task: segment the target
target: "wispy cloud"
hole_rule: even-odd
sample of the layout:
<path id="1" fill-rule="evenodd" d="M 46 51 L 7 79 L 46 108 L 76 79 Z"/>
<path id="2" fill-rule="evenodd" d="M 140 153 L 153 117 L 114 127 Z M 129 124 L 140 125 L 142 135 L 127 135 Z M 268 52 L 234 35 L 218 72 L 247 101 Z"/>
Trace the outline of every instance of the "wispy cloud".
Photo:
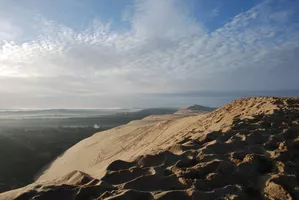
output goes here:
<path id="1" fill-rule="evenodd" d="M 215 17 L 213 16 L 218 16 L 220 11 L 220 7 L 217 7 L 213 9 L 212 12 L 212 16 Z"/>
<path id="2" fill-rule="evenodd" d="M 299 48 L 299 30 L 298 23 L 293 21 L 299 6 L 296 2 L 286 5 L 284 1 L 268 0 L 245 12 L 239 14 L 222 27 L 208 34 L 204 24 L 192 18 L 187 8 L 181 1 L 171 0 L 138 0 L 127 15 L 131 25 L 130 29 L 120 32 L 111 31 L 109 24 L 105 24 L 98 20 L 92 20 L 86 30 L 78 31 L 57 22 L 35 17 L 39 35 L 34 39 L 23 42 L 14 34 L 22 33 L 22 29 L 16 25 L 9 23 L 3 18 L 0 22 L 0 39 L 2 39 L 0 53 L 0 95 L 18 95 L 23 96 L 29 93 L 32 98 L 36 96 L 59 97 L 75 95 L 78 99 L 103 95 L 114 96 L 118 94 L 159 93 L 184 92 L 199 90 L 234 90 L 295 88 L 299 84 L 299 80 L 296 76 L 299 72 L 298 64 Z"/>

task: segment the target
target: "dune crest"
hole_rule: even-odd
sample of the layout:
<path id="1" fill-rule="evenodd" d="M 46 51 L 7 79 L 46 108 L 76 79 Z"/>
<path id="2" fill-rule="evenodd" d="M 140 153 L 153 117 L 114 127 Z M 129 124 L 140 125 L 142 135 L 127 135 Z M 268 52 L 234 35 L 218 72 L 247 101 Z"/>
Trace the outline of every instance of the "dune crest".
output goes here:
<path id="1" fill-rule="evenodd" d="M 96 134 L 82 141 L 71 148 L 51 164 L 47 170 L 32 184 L 20 189 L 0 194 L 0 199 L 106 199 L 142 199 L 147 200 L 160 199 L 266 199 L 299 199 L 299 98 L 254 97 L 254 98 L 239 99 L 209 113 L 190 117 L 174 117 L 169 119 L 153 120 L 149 118 Z"/>
<path id="2" fill-rule="evenodd" d="M 213 108 L 199 105 L 195 104 L 195 105 L 185 108 L 181 109 L 176 112 L 175 113 L 175 114 L 180 115 L 193 115 L 204 114 L 212 111 L 216 109 L 217 108 Z"/>

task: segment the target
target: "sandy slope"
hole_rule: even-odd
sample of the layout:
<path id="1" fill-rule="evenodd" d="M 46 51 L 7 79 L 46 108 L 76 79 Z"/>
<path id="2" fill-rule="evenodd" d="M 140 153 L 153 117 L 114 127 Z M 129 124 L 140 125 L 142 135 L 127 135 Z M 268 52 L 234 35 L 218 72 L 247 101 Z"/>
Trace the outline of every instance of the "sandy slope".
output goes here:
<path id="1" fill-rule="evenodd" d="M 194 116 L 200 114 L 205 114 L 212 111 L 216 109 L 216 108 L 207 107 L 198 105 L 194 104 L 196 105 L 191 106 L 186 108 L 180 109 L 176 112 L 173 114 L 179 115 L 183 115 L 188 116 L 186 115 L 192 116 L 192 115 Z"/>
<path id="2" fill-rule="evenodd" d="M 261 97 L 236 100 L 210 113 L 202 115 L 188 117 L 168 116 L 154 116 L 103 132 L 98 133 L 82 141 L 71 148 L 55 161 L 51 165 L 38 179 L 36 183 L 21 189 L 0 194 L 0 199 L 74 199 L 207 199 L 299 199 L 299 98 L 282 98 Z"/>
<path id="3" fill-rule="evenodd" d="M 80 142 L 65 152 L 63 156 L 55 160 L 47 171 L 38 178 L 40 181 L 53 179 L 61 176 L 74 170 L 78 170 L 83 171 L 95 177 L 101 177 L 106 171 L 108 164 L 117 159 L 121 159 L 130 161 L 133 160 L 139 156 L 159 149 L 163 149 L 174 141 L 173 133 L 180 131 L 188 125 L 196 121 L 196 118 L 182 118 L 170 120 L 153 120 L 148 118 L 144 120 L 132 122 L 127 125 L 118 127 L 110 130 L 98 133 Z"/>

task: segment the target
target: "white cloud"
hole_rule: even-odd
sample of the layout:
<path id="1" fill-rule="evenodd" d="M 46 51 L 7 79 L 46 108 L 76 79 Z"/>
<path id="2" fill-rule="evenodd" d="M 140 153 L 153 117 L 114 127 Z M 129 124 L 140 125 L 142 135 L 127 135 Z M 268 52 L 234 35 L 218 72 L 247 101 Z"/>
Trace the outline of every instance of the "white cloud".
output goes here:
<path id="1" fill-rule="evenodd" d="M 132 20 L 132 27 L 135 32 L 136 36 L 142 39 L 155 38 L 166 38 L 172 40 L 178 40 L 185 37 L 189 37 L 193 35 L 202 35 L 204 32 L 202 27 L 191 18 L 189 16 L 188 10 L 184 9 L 182 2 L 175 0 L 166 0 L 162 1 L 158 0 L 138 0 L 135 6 L 135 15 Z"/>
<path id="2" fill-rule="evenodd" d="M 19 28 L 15 26 L 10 22 L 5 20 L 1 20 L 0 18 L 0 40 L 13 40 L 17 38 L 22 32 L 23 31 Z"/>
<path id="3" fill-rule="evenodd" d="M 19 27 L 11 24 L 6 24 L 5 28 L 0 29 L 0 38 L 13 41 L 3 41 L 0 50 L 0 95 L 17 96 L 32 99 L 36 98 L 35 102 L 45 102 L 40 97 L 67 98 L 71 95 L 76 106 L 84 105 L 79 99 L 84 99 L 92 104 L 97 100 L 86 100 L 86 98 L 106 97 L 102 105 L 108 105 L 113 101 L 107 100 L 108 96 L 127 95 L 142 93 L 182 92 L 199 90 L 270 89 L 294 88 L 299 82 L 294 74 L 298 74 L 299 38 L 299 29 L 289 20 L 297 6 L 272 10 L 272 1 L 266 1 L 246 12 L 238 15 L 230 22 L 211 33 L 207 33 L 204 26 L 190 17 L 188 11 L 181 1 L 171 0 L 137 0 L 132 13 L 127 13 L 131 22 L 131 29 L 124 32 L 115 32 L 110 30 L 109 25 L 104 24 L 97 20 L 92 21 L 89 28 L 84 31 L 76 31 L 70 27 L 41 18 L 38 22 L 39 29 L 39 36 L 33 40 L 25 42 L 19 41 L 14 36 L 10 38 L 5 34 L 11 31 L 18 33 L 11 27 Z M 61 100 L 63 106 L 66 100 Z"/>
<path id="4" fill-rule="evenodd" d="M 213 9 L 212 12 L 212 16 L 214 17 L 219 15 L 220 11 L 220 7 L 217 7 Z"/>

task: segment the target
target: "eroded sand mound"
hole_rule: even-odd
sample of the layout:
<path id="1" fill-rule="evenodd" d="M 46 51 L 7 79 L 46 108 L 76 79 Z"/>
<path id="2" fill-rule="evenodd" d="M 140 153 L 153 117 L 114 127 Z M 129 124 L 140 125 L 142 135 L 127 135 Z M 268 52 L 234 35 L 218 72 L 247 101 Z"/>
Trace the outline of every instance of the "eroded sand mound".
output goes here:
<path id="1" fill-rule="evenodd" d="M 70 149 L 62 156 L 53 163 L 45 173 L 40 176 L 38 182 L 21 189 L 1 194 L 0 199 L 104 199 L 114 199 L 127 200 L 142 199 L 146 200 L 159 199 L 256 199 L 299 199 L 299 98 L 281 98 L 261 97 L 236 100 L 210 113 L 204 115 L 163 121 L 151 123 L 134 123 L 95 135 L 79 143 Z"/>
<path id="2" fill-rule="evenodd" d="M 212 111 L 216 109 L 216 108 L 209 107 L 198 105 L 195 104 L 195 105 L 185 108 L 181 109 L 174 113 L 174 114 L 179 115 L 193 115 L 204 114 Z"/>

